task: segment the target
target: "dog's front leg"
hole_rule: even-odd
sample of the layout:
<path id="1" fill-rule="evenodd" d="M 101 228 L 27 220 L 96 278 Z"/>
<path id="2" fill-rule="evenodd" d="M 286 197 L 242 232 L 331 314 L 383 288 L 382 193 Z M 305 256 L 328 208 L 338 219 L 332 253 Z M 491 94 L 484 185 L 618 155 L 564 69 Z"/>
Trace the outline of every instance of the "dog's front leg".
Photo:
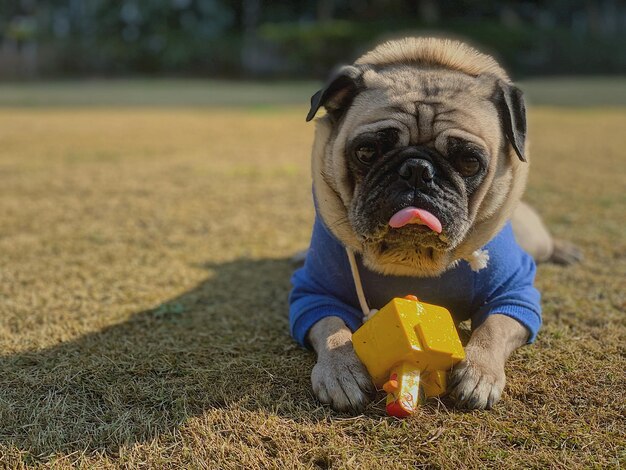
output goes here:
<path id="1" fill-rule="evenodd" d="M 335 410 L 359 412 L 368 404 L 375 392 L 374 386 L 366 369 L 355 354 L 352 343 L 352 334 L 343 321 L 337 317 L 326 317 L 315 324 L 308 334 L 308 340 L 317 353 L 317 362 L 313 369 L 311 376 L 313 390 L 315 394 L 322 403 L 330 404 Z"/>
<path id="2" fill-rule="evenodd" d="M 528 332 L 525 327 L 512 318 L 499 314 L 493 314 L 488 317 L 483 324 L 474 331 L 465 349 L 466 359 L 458 364 L 453 370 L 450 376 L 448 390 L 458 406 L 473 409 L 489 409 L 499 400 L 506 381 L 504 369 L 506 361 L 513 351 L 526 343 L 528 338 Z"/>

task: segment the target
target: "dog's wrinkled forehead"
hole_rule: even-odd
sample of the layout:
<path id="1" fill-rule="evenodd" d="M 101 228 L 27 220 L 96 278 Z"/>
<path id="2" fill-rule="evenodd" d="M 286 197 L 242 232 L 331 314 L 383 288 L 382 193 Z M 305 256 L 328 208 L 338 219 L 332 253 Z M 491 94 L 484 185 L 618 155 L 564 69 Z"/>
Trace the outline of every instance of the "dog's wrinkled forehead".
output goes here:
<path id="1" fill-rule="evenodd" d="M 425 98 L 435 95 L 443 96 L 456 94 L 460 92 L 477 92 L 481 94 L 488 94 L 493 86 L 493 80 L 488 84 L 484 77 L 480 79 L 460 72 L 444 70 L 437 68 L 429 68 L 405 65 L 392 65 L 380 69 L 370 68 L 363 73 L 363 82 L 366 88 L 383 88 L 389 90 L 392 94 L 403 95 L 415 93 L 418 98 Z"/>
<path id="2" fill-rule="evenodd" d="M 473 77 L 459 72 L 430 69 L 418 69 L 412 66 L 397 65 L 378 70 L 370 69 L 363 73 L 362 90 L 355 98 L 345 117 L 342 132 L 344 138 L 348 141 L 363 133 L 391 127 L 398 130 L 401 145 L 430 145 L 443 152 L 450 137 L 460 138 L 475 143 L 491 153 L 496 152 L 501 143 L 501 138 L 498 112 L 491 98 L 496 81 L 490 76 Z"/>

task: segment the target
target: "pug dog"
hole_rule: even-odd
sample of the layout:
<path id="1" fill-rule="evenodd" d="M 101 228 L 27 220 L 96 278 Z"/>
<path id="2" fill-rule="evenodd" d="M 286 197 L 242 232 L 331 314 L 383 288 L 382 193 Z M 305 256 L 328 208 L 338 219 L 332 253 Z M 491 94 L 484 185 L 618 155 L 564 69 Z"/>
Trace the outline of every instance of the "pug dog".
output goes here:
<path id="1" fill-rule="evenodd" d="M 520 200 L 525 187 L 529 168 L 525 104 L 522 93 L 493 58 L 461 42 L 434 38 L 408 38 L 384 43 L 333 74 L 325 88 L 313 95 L 307 121 L 311 121 L 322 106 L 327 113 L 317 120 L 312 155 L 313 190 L 316 215 L 311 242 L 304 265 L 293 274 L 290 298 L 290 326 L 293 337 L 301 344 L 314 349 L 318 358 L 311 375 L 313 390 L 318 399 L 337 410 L 360 412 L 376 393 L 369 375 L 353 351 L 351 337 L 370 309 L 379 309 L 393 298 L 413 294 L 423 301 L 448 308 L 457 322 L 471 320 L 472 334 L 465 349 L 467 358 L 450 371 L 448 393 L 460 408 L 490 409 L 500 398 L 505 384 L 505 361 L 515 349 L 534 340 L 541 323 L 540 296 L 534 287 L 535 261 L 552 260 L 568 264 L 580 256 L 574 246 L 554 241 L 536 213 Z"/>

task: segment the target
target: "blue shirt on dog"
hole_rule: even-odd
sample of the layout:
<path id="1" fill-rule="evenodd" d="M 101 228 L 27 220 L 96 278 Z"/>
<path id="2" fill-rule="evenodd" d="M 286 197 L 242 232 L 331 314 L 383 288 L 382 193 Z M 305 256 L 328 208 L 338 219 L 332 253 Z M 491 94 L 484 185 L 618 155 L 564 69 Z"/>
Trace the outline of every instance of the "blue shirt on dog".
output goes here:
<path id="1" fill-rule="evenodd" d="M 411 294 L 417 296 L 421 301 L 446 307 L 457 321 L 471 319 L 472 329 L 477 328 L 490 315 L 496 313 L 509 316 L 524 325 L 529 331 L 529 343 L 534 341 L 541 324 L 540 294 L 533 286 L 536 268 L 534 260 L 516 243 L 510 221 L 484 248 L 490 253 L 487 267 L 476 272 L 463 260 L 437 277 L 424 278 L 382 275 L 374 272 L 365 267 L 357 255 L 357 262 L 363 287 L 370 308 L 380 309 L 393 298 Z M 318 216 L 315 221 L 312 237 L 304 266 L 296 271 L 292 277 L 293 288 L 290 295 L 290 326 L 292 337 L 303 346 L 307 346 L 306 337 L 310 328 L 323 317 L 334 316 L 340 317 L 353 332 L 362 324 L 363 317 L 345 248 L 328 230 Z"/>

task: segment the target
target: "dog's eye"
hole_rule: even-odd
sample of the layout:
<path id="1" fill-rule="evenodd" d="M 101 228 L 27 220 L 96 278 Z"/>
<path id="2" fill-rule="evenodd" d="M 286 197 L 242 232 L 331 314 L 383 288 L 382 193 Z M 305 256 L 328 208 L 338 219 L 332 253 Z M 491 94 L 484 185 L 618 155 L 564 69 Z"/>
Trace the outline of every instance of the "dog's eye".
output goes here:
<path id="1" fill-rule="evenodd" d="M 399 133 L 397 129 L 389 128 L 391 129 L 385 129 L 377 132 L 377 136 L 378 140 L 382 145 L 388 149 L 391 149 L 397 142 L 399 138 Z"/>
<path id="2" fill-rule="evenodd" d="M 377 153 L 377 148 L 370 146 L 362 146 L 356 149 L 355 154 L 358 160 L 362 163 L 366 165 L 371 164 L 375 157 Z"/>
<path id="3" fill-rule="evenodd" d="M 476 175 L 479 171 L 481 167 L 480 160 L 475 156 L 471 154 L 461 154 L 456 160 L 456 166 L 459 172 L 465 177 L 470 177 Z"/>

